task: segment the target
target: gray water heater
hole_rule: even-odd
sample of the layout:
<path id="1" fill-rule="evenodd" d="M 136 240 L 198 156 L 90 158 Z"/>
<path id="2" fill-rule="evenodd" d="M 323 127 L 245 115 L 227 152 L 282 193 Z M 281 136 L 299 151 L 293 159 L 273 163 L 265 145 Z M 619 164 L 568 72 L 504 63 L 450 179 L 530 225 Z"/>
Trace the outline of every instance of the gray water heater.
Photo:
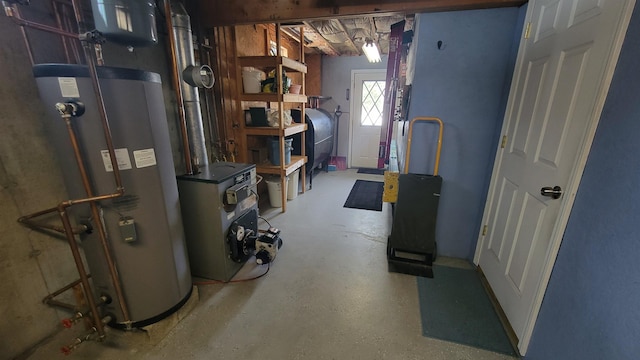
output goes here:
<path id="1" fill-rule="evenodd" d="M 139 327 L 155 322 L 171 314 L 186 302 L 191 292 L 192 284 L 184 236 L 179 199 L 160 78 L 159 74 L 131 69 L 98 67 L 97 71 L 111 130 L 117 161 L 125 191 L 124 196 L 100 202 L 99 206 L 122 285 L 125 300 L 134 326 Z M 69 197 L 73 199 L 86 198 L 65 123 L 53 106 L 58 102 L 79 101 L 85 105 L 86 114 L 72 119 L 95 195 L 115 193 L 115 182 L 91 80 L 87 67 L 76 65 L 44 64 L 34 66 L 34 73 L 41 97 L 48 112 L 44 121 L 46 133 L 61 166 Z M 122 315 L 112 284 L 97 232 L 80 234 L 81 243 L 92 276 L 93 288 L 97 296 L 107 294 L 114 300 L 104 309 L 115 316 L 114 327 L 122 326 Z M 87 205 L 77 205 L 68 209 L 77 223 L 95 224 Z"/>

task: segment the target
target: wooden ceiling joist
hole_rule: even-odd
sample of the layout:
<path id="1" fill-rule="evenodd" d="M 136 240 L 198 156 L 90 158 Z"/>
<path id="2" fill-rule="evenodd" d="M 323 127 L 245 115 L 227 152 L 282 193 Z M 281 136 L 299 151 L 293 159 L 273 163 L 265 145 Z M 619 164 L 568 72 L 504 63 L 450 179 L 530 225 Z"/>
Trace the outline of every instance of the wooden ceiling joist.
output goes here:
<path id="1" fill-rule="evenodd" d="M 351 36 L 342 22 L 343 21 L 337 20 L 336 22 L 340 29 L 340 30 L 344 32 L 347 38 L 347 43 L 354 53 L 354 54 L 358 55 L 362 55 L 361 51 L 360 50 L 356 45 L 351 38 Z"/>
<path id="2" fill-rule="evenodd" d="M 310 38 L 313 42 L 312 44 L 317 47 L 325 54 L 332 56 L 337 56 L 341 54 L 323 37 L 320 34 L 316 27 L 314 27 L 311 23 L 305 20 L 304 25 L 314 31 L 312 32 L 306 31 L 306 36 Z"/>
<path id="3" fill-rule="evenodd" d="M 298 21 L 306 19 L 336 18 L 356 15 L 393 14 L 399 13 L 404 14 L 428 12 L 519 6 L 527 2 L 527 0 L 415 0 L 411 1 L 383 0 L 335 0 L 329 1 L 307 0 L 272 0 L 266 7 L 264 0 L 224 1 L 202 0 L 196 0 L 200 11 L 199 16 L 203 25 L 207 27 L 247 24 Z"/>

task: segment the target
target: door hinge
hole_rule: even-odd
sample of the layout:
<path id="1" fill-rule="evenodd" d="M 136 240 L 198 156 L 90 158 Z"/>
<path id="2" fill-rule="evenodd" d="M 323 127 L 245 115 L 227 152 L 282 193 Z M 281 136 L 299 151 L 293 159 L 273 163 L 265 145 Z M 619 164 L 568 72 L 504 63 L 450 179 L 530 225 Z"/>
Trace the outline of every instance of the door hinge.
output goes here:
<path id="1" fill-rule="evenodd" d="M 487 234 L 488 230 L 488 225 L 484 225 L 482 232 L 482 236 L 485 236 Z"/>
<path id="2" fill-rule="evenodd" d="M 528 39 L 530 36 L 531 26 L 531 22 L 528 22 L 526 25 L 525 31 L 524 34 L 524 39 Z"/>
<path id="3" fill-rule="evenodd" d="M 501 144 L 501 148 L 505 148 L 507 143 L 507 135 L 503 135 Z"/>

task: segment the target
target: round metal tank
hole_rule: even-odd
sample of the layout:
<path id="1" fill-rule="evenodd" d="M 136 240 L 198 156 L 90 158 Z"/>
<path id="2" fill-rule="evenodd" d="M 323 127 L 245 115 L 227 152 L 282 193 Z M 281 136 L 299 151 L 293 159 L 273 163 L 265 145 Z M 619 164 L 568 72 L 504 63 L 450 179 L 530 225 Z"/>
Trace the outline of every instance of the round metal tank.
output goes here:
<path id="1" fill-rule="evenodd" d="M 159 74 L 130 69 L 98 67 L 97 71 L 125 192 L 124 196 L 99 203 L 112 252 L 121 279 L 124 296 L 133 326 L 141 327 L 157 321 L 176 311 L 190 296 L 192 284 L 185 242 L 176 180 L 160 78 Z M 53 106 L 58 102 L 81 101 L 86 107 L 85 115 L 72 119 L 95 195 L 115 193 L 115 184 L 88 67 L 76 65 L 44 64 L 34 66 L 34 73 L 41 97 L 48 112 L 45 122 L 45 129 L 62 168 L 66 188 L 71 199 L 86 198 L 65 123 Z M 95 295 L 108 294 L 114 301 L 104 309 L 116 318 L 111 326 L 124 326 L 122 314 L 115 294 L 97 232 L 79 235 L 91 274 Z M 78 223 L 95 223 L 86 204 L 69 207 L 72 217 Z M 123 219 L 133 220 L 133 227 L 128 223 L 122 224 Z M 135 237 L 131 239 L 131 229 L 135 229 Z"/>
<path id="2" fill-rule="evenodd" d="M 155 6 L 153 1 L 145 0 L 91 0 L 94 21 L 96 29 L 102 33 L 109 40 L 123 45 L 138 46 L 147 46 L 156 44 L 158 40 L 155 18 Z"/>

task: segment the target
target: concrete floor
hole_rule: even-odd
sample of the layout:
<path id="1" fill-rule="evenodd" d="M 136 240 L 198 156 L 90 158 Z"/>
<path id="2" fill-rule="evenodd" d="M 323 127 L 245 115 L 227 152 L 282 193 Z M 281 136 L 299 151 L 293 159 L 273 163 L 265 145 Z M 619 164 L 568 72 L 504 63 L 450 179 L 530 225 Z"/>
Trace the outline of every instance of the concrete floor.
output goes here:
<path id="1" fill-rule="evenodd" d="M 267 275 L 257 280 L 232 284 L 199 286 L 200 300 L 193 310 L 167 336 L 155 343 L 142 335 L 111 330 L 105 343 L 88 342 L 80 346 L 69 358 L 78 359 L 394 359 L 513 359 L 508 356 L 421 336 L 416 277 L 388 272 L 386 261 L 386 239 L 391 227 L 390 205 L 385 203 L 382 212 L 342 208 L 355 179 L 382 180 L 381 176 L 357 174 L 355 170 L 320 173 L 314 178 L 314 189 L 288 202 L 287 212 L 282 214 L 276 209 L 263 210 L 262 215 L 281 231 L 284 244 Z M 72 330 L 64 330 L 34 351 L 27 359 L 44 359 L 63 358 L 58 349 L 75 336 Z M 261 274 L 266 267 L 248 263 L 236 278 Z"/>

